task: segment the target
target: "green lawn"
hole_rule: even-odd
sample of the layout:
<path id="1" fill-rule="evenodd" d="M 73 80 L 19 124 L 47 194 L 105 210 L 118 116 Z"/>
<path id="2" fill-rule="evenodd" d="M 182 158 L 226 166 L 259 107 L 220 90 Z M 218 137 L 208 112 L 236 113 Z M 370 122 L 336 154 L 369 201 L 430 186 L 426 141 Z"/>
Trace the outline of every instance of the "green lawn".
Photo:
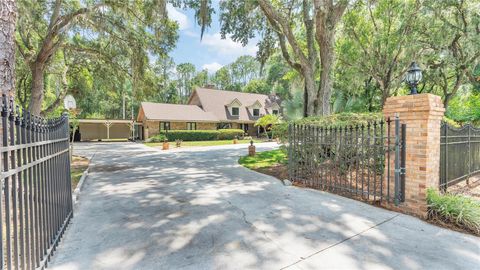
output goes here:
<path id="1" fill-rule="evenodd" d="M 280 164 L 287 164 L 287 154 L 284 150 L 278 149 L 269 151 L 259 152 L 253 157 L 249 156 L 244 156 L 239 159 L 239 163 L 244 166 L 251 169 L 265 168 Z"/>
<path id="2" fill-rule="evenodd" d="M 181 147 L 186 147 L 205 146 L 209 146 L 226 145 L 233 144 L 233 140 L 214 140 L 210 141 L 183 141 L 181 145 Z M 161 147 L 163 143 L 159 142 L 160 143 L 145 143 L 145 145 L 152 147 Z M 246 144 L 250 143 L 250 140 L 238 140 L 238 144 Z M 176 148 L 176 145 L 174 141 L 170 143 L 170 148 Z M 257 139 L 253 139 L 254 143 L 259 143 L 263 141 Z"/>

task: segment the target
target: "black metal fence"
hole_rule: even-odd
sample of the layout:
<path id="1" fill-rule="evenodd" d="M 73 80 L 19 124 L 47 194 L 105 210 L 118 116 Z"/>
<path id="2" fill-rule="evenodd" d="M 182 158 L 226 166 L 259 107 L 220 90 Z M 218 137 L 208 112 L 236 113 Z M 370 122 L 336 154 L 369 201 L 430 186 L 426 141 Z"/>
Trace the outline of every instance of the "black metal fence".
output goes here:
<path id="1" fill-rule="evenodd" d="M 480 173 L 480 129 L 475 128 L 471 125 L 467 125 L 460 128 L 456 128 L 451 126 L 446 123 L 442 123 L 441 128 L 441 135 L 440 174 L 440 189 L 445 190 L 450 186 L 468 179 L 475 174 Z"/>
<path id="2" fill-rule="evenodd" d="M 311 125 L 289 125 L 289 178 L 293 181 L 308 187 L 329 191 L 374 202 L 389 201 L 397 203 L 404 201 L 405 183 L 404 179 L 405 161 L 405 125 L 400 125 L 399 118 L 393 121 L 389 119 L 385 121 L 371 122 L 365 125 L 357 125 L 345 127 L 322 127 Z M 392 123 L 396 123 L 392 130 Z"/>
<path id="3" fill-rule="evenodd" d="M 2 188 L 0 196 L 1 238 L 0 255 L 2 259 L 1 269 L 41 269 L 45 267 L 65 228 L 73 214 L 72 209 L 72 202 L 69 151 L 69 129 L 68 118 L 64 116 L 54 119 L 46 119 L 31 115 L 23 109 L 21 113 L 18 107 L 14 107 L 13 100 L 7 100 L 4 95 L 1 107 L 1 180 Z"/>

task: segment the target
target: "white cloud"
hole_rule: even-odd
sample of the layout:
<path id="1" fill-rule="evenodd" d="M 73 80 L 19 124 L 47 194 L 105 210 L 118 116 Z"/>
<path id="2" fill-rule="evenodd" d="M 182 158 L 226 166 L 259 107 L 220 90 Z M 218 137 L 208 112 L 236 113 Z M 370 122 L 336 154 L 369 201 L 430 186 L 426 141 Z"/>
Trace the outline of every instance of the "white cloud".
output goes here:
<path id="1" fill-rule="evenodd" d="M 179 30 L 184 30 L 189 28 L 190 26 L 190 24 L 187 15 L 186 15 L 180 11 L 171 4 L 167 4 L 167 9 L 168 17 L 172 20 L 177 22 L 179 26 Z"/>
<path id="2" fill-rule="evenodd" d="M 202 65 L 202 69 L 207 69 L 209 73 L 214 73 L 218 70 L 224 66 L 222 65 L 221 64 L 217 62 L 214 62 L 212 63 Z"/>
<path id="3" fill-rule="evenodd" d="M 200 36 L 200 34 L 196 32 L 190 30 L 186 30 L 182 32 L 187 36 L 197 38 L 201 37 Z"/>
<path id="4" fill-rule="evenodd" d="M 249 42 L 245 47 L 240 43 L 235 42 L 230 38 L 226 36 L 226 39 L 222 39 L 220 33 L 210 34 L 206 33 L 203 37 L 201 44 L 205 46 L 210 50 L 219 53 L 220 55 L 236 57 L 243 55 L 250 55 L 254 56 L 257 52 L 257 48 L 255 42 Z"/>

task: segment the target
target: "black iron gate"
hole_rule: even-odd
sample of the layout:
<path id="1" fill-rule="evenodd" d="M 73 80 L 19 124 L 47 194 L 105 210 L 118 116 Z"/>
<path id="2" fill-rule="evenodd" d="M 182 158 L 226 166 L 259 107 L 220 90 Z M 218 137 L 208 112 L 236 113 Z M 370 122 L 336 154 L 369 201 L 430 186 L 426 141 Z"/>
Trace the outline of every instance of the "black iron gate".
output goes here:
<path id="1" fill-rule="evenodd" d="M 403 202 L 405 198 L 405 133 L 406 127 L 396 116 L 395 120 L 377 121 L 344 127 L 325 127 L 313 125 L 304 125 L 290 124 L 289 129 L 289 177 L 291 181 L 308 187 L 325 190 L 360 199 L 375 202 L 387 201 L 396 203 Z"/>
<path id="2" fill-rule="evenodd" d="M 1 119 L 0 134 L 2 139 L 1 152 L 1 181 L 2 187 L 0 195 L 0 224 L 2 229 L 0 233 L 1 243 L 0 247 L 1 269 L 43 269 L 57 244 L 64 230 L 73 214 L 72 207 L 69 149 L 69 129 L 68 118 L 64 116 L 53 119 L 46 119 L 31 115 L 24 110 L 21 114 L 17 106 L 15 110 L 12 99 L 8 102 L 4 95 L 1 107 Z"/>
<path id="3" fill-rule="evenodd" d="M 446 123 L 442 123 L 441 128 L 441 138 L 440 145 L 441 149 L 440 153 L 440 189 L 445 191 L 450 186 L 458 183 L 462 181 L 468 181 L 469 177 L 480 173 L 480 130 L 470 125 L 466 125 L 460 128 L 456 128 L 451 126 Z"/>

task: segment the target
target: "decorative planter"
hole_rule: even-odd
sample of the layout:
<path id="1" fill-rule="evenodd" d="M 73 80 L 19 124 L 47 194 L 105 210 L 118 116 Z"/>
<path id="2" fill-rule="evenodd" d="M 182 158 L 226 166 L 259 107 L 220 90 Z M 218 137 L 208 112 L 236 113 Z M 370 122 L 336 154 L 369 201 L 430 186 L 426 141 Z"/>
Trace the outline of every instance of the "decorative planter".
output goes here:
<path id="1" fill-rule="evenodd" d="M 162 150 L 168 150 L 169 148 L 169 142 L 164 142 L 163 141 Z"/>
<path id="2" fill-rule="evenodd" d="M 250 144 L 248 148 L 248 155 L 251 156 L 255 156 L 256 152 L 256 148 L 253 144 L 253 139 L 250 143 Z"/>

